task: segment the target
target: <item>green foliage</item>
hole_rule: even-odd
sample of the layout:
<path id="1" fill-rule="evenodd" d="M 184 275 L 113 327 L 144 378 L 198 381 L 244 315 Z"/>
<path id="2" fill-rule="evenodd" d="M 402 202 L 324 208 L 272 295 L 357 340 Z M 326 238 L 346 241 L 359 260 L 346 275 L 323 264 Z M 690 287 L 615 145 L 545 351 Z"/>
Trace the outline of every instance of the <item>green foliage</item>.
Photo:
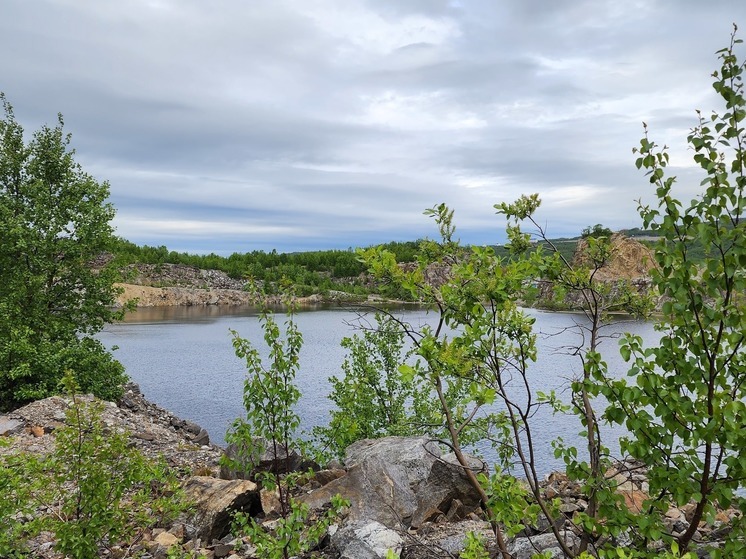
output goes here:
<path id="1" fill-rule="evenodd" d="M 358 295 L 366 295 L 378 289 L 361 276 L 366 270 L 354 250 L 332 250 L 286 253 L 255 251 L 244 253 L 234 253 L 226 257 L 215 254 L 201 255 L 169 251 L 167 247 L 139 246 L 123 239 L 117 239 L 113 249 L 115 259 L 112 265 L 121 268 L 129 264 L 139 263 L 148 264 L 180 264 L 199 268 L 220 270 L 237 279 L 248 278 L 262 285 L 266 294 L 281 294 L 283 280 L 290 280 L 296 287 L 296 295 L 303 296 L 318 293 L 324 294 L 332 290 Z M 385 245 L 402 262 L 413 261 L 419 242 L 405 242 L 391 242 Z"/>
<path id="2" fill-rule="evenodd" d="M 431 402 L 428 387 L 418 379 L 403 379 L 398 367 L 407 361 L 410 352 L 404 350 L 405 338 L 393 318 L 377 313 L 376 320 L 378 326 L 359 335 L 343 339 L 341 345 L 349 351 L 342 366 L 344 376 L 340 378 L 333 376 L 329 379 L 332 389 L 329 398 L 337 407 L 332 411 L 328 426 L 314 428 L 314 434 L 323 448 L 336 457 L 341 458 L 347 446 L 360 439 L 393 435 L 412 435 L 427 431 L 426 420 L 433 412 L 427 408 Z"/>
<path id="3" fill-rule="evenodd" d="M 110 399 L 119 395 L 125 377 L 123 367 L 110 356 L 99 342 L 91 337 L 117 315 L 111 308 L 116 294 L 113 287 L 114 275 L 110 268 L 94 271 L 91 262 L 111 246 L 114 209 L 108 201 L 109 187 L 85 173 L 75 161 L 69 135 L 64 134 L 62 116 L 54 128 L 43 126 L 25 143 L 22 128 L 16 121 L 10 105 L 0 93 L 4 114 L 0 125 L 0 290 L 0 411 L 12 409 L 30 401 L 57 393 L 64 371 L 74 365 L 82 390 Z"/>
<path id="4" fill-rule="evenodd" d="M 485 546 L 484 538 L 480 535 L 473 532 L 468 532 L 466 538 L 464 548 L 459 555 L 459 559 L 490 559 L 490 556 Z"/>
<path id="5" fill-rule="evenodd" d="M 605 227 L 601 224 L 596 224 L 596 225 L 587 227 L 582 230 L 581 234 L 581 238 L 586 239 L 591 238 L 595 239 L 606 238 L 606 239 L 610 238 L 613 233 L 611 229 Z"/>
<path id="6" fill-rule="evenodd" d="M 34 514 L 33 500 L 36 493 L 42 489 L 44 482 L 39 463 L 34 457 L 23 453 L 18 454 L 0 455 L 0 519 L 4 519 L 0 524 L 0 557 L 11 559 L 23 557 L 24 553 L 23 543 L 38 530 L 37 523 L 24 520 Z M 8 444 L 4 439 L 0 438 L 0 447 Z"/>
<path id="7" fill-rule="evenodd" d="M 99 547 L 106 542 L 129 541 L 146 528 L 161 525 L 175 518 L 184 506 L 177 489 L 178 482 L 165 466 L 151 463 L 136 449 L 131 446 L 125 433 L 107 432 L 101 417 L 104 405 L 99 401 L 85 402 L 78 397 L 72 375 L 68 374 L 64 381 L 72 399 L 72 404 L 66 413 L 66 426 L 56 431 L 55 452 L 42 464 L 50 482 L 45 498 L 53 509 L 53 514 L 43 519 L 41 525 L 55 533 L 58 551 L 75 559 L 86 559 L 97 556 Z"/>
<path id="8" fill-rule="evenodd" d="M 317 545 L 346 502 L 338 498 L 332 499 L 332 506 L 324 515 L 312 519 L 308 506 L 292 500 L 291 492 L 297 480 L 297 474 L 289 473 L 278 457 L 289 457 L 295 433 L 301 420 L 293 408 L 302 395 L 295 385 L 295 378 L 299 365 L 299 355 L 302 344 L 302 336 L 294 322 L 291 305 L 285 325 L 284 339 L 272 314 L 265 310 L 260 317 L 264 331 L 264 340 L 269 348 L 269 366 L 265 367 L 257 350 L 250 342 L 232 331 L 234 348 L 237 356 L 246 361 L 247 375 L 244 385 L 244 404 L 247 419 L 238 419 L 226 437 L 227 442 L 235 444 L 239 452 L 239 461 L 226 461 L 230 467 L 237 467 L 241 462 L 249 463 L 267 449 L 275 458 L 271 471 L 263 473 L 260 480 L 265 488 L 277 489 L 280 505 L 280 516 L 272 530 L 267 530 L 248 515 L 239 513 L 234 516 L 234 530 L 251 536 L 259 557 L 263 559 L 288 559 Z"/>
<path id="9" fill-rule="evenodd" d="M 600 550 L 597 556 L 600 559 L 697 559 L 697 555 L 692 552 L 681 553 L 676 542 L 672 542 L 670 548 L 661 550 L 612 547 Z M 586 553 L 579 555 L 579 559 L 595 559 L 596 556 Z"/>
<path id="10" fill-rule="evenodd" d="M 660 268 L 653 274 L 653 282 L 665 299 L 658 329 L 663 333 L 658 345 L 646 348 L 639 337 L 628 336 L 621 341 L 621 354 L 630 363 L 629 380 L 623 379 L 604 387 L 604 395 L 611 401 L 605 415 L 612 422 L 625 424 L 630 434 L 622 439 L 622 450 L 647 464 L 652 510 L 664 511 L 668 503 L 681 505 L 691 501 L 697 505 L 684 533 L 678 537 L 680 548 L 686 550 L 701 521 L 712 522 L 716 506 L 727 507 L 736 502 L 744 507 L 743 498 L 735 496 L 746 480 L 746 403 L 746 355 L 743 350 L 746 333 L 746 274 L 746 224 L 744 220 L 746 177 L 746 141 L 743 124 L 746 114 L 742 76 L 745 64 L 738 61 L 734 49 L 739 42 L 734 36 L 729 47 L 718 52 L 723 65 L 715 75 L 714 87 L 725 103 L 725 112 L 701 118 L 688 137 L 696 162 L 705 173 L 703 193 L 685 205 L 673 196 L 675 177 L 665 177 L 669 154 L 647 138 L 647 131 L 640 143 L 637 167 L 647 169 L 650 182 L 656 187 L 657 207 L 639 205 L 643 225 L 661 236 L 655 247 L 655 258 Z M 734 530 L 722 554 L 744 553 L 743 532 Z M 691 239 L 698 239 L 706 249 L 705 260 L 699 267 L 690 257 Z M 640 538 L 654 537 L 659 524 L 638 519 Z"/>
<path id="11" fill-rule="evenodd" d="M 166 559 L 207 559 L 207 556 L 203 553 L 198 553 L 195 549 L 189 550 L 184 550 L 181 546 L 175 545 L 170 547 L 167 551 L 166 555 Z"/>
<path id="12" fill-rule="evenodd" d="M 0 514 L 3 519 L 0 529 L 0 557 L 23 557 L 23 541 L 43 530 L 55 533 L 57 550 L 74 559 L 97 558 L 100 546 L 132 541 L 141 537 L 145 529 L 167 525 L 186 507 L 177 479 L 164 464 L 150 462 L 135 448 L 131 446 L 126 433 L 110 432 L 101 419 L 103 404 L 98 400 L 87 401 L 79 397 L 72 373 L 68 373 L 62 381 L 70 392 L 71 403 L 66 413 L 66 425 L 55 431 L 55 449 L 49 457 L 41 457 L 22 453 L 0 457 Z M 42 516 L 39 511 L 51 511 Z"/>
<path id="13" fill-rule="evenodd" d="M 338 518 L 343 508 L 349 504 L 338 496 L 334 496 L 331 501 L 331 505 L 321 516 L 313 518 L 308 505 L 291 500 L 287 513 L 273 523 L 273 527 L 269 530 L 244 513 L 238 513 L 234 516 L 233 531 L 248 535 L 255 546 L 257 556 L 261 559 L 285 559 L 305 553 L 317 546 L 327 533 L 328 529 Z"/>
<path id="14" fill-rule="evenodd" d="M 290 312 L 285 323 L 285 339 L 281 336 L 280 329 L 272 314 L 266 311 L 260 316 L 264 331 L 264 339 L 270 351 L 270 365 L 265 368 L 258 351 L 249 340 L 240 337 L 237 332 L 232 331 L 234 349 L 237 356 L 246 361 L 247 375 L 244 384 L 244 406 L 246 410 L 246 418 L 236 420 L 231 431 L 226 436 L 226 442 L 236 444 L 244 460 L 249 460 L 270 449 L 274 456 L 288 455 L 294 435 L 300 423 L 300 418 L 293 409 L 302 395 L 294 383 L 299 364 L 299 355 L 302 344 L 302 337 Z M 276 476 L 283 467 L 277 463 Z"/>
<path id="15" fill-rule="evenodd" d="M 533 319 L 522 312 L 517 304 L 517 295 L 532 278 L 533 266 L 527 259 L 499 259 L 491 247 L 474 247 L 465 251 L 456 239 L 452 211 L 442 204 L 425 212 L 436 221 L 441 242 L 422 241 L 416 267 L 401 268 L 391 253 L 384 250 L 370 250 L 362 253 L 372 273 L 410 292 L 412 299 L 425 302 L 438 313 L 436 326 L 415 327 L 399 322 L 399 327 L 411 338 L 417 363 L 400 368 L 407 378 L 417 379 L 430 389 L 440 413 L 434 431 L 444 431 L 451 446 L 489 512 L 489 495 L 470 469 L 462 451 L 464 445 L 479 439 L 491 439 L 504 468 L 508 467 L 516 455 L 523 457 L 532 441 L 530 418 L 543 403 L 534 400 L 530 392 L 520 396 L 508 392 L 510 383 L 528 387 L 528 364 L 536 359 L 535 337 L 532 331 Z M 511 246 L 516 251 L 531 252 L 531 245 L 527 237 L 516 228 L 509 231 Z M 428 281 L 429 271 L 434 268 L 447 269 L 447 281 L 441 285 Z M 490 517 L 502 555 L 507 556 L 506 546 L 498 518 Z M 518 201 L 525 206 L 517 210 L 528 212 L 538 205 L 538 198 Z M 533 471 L 534 486 L 538 488 L 538 479 Z M 504 411 L 494 411 L 498 402 Z M 498 484 L 494 490 L 506 489 Z"/>
<path id="16" fill-rule="evenodd" d="M 583 430 L 579 433 L 586 441 L 584 452 L 573 446 L 566 446 L 561 439 L 554 441 L 555 457 L 563 459 L 569 477 L 580 484 L 588 504 L 584 512 L 575 516 L 576 524 L 582 528 L 581 543 L 578 552 L 584 551 L 600 539 L 618 535 L 630 520 L 625 508 L 620 506 L 615 484 L 606 479 L 605 473 L 612 465 L 602 440 L 599 422 L 594 405 L 601 386 L 608 381 L 607 366 L 598 350 L 604 328 L 612 321 L 613 311 L 623 311 L 628 314 L 644 317 L 652 308 L 652 300 L 647 293 L 639 293 L 626 282 L 618 281 L 613 283 L 596 279 L 598 272 L 614 258 L 614 250 L 610 240 L 611 232 L 598 225 L 584 231 L 583 253 L 579 259 L 568 259 L 547 236 L 532 214 L 538 207 L 538 199 L 535 195 L 531 197 L 522 196 L 515 204 L 500 204 L 494 207 L 509 218 L 509 229 L 516 238 L 526 237 L 520 228 L 521 222 L 527 221 L 534 227 L 544 250 L 538 250 L 531 254 L 517 254 L 515 258 L 523 258 L 532 265 L 539 280 L 551 283 L 554 298 L 552 303 L 558 307 L 572 307 L 582 312 L 587 320 L 575 323 L 582 342 L 569 351 L 579 357 L 582 370 L 572 378 L 569 405 L 559 401 L 554 394 L 546 395 L 539 393 L 539 400 L 550 404 L 555 413 L 575 413 Z M 550 503 L 546 503 L 541 495 L 535 492 L 534 498 L 543 511 L 551 510 Z"/>
<path id="17" fill-rule="evenodd" d="M 527 525 L 535 525 L 540 509 L 539 505 L 532 501 L 532 497 L 529 491 L 514 476 L 502 474 L 497 467 L 492 475 L 480 474 L 479 479 L 487 494 L 488 500 L 486 505 L 491 517 L 505 527 L 506 534 L 510 537 L 516 537 Z"/>

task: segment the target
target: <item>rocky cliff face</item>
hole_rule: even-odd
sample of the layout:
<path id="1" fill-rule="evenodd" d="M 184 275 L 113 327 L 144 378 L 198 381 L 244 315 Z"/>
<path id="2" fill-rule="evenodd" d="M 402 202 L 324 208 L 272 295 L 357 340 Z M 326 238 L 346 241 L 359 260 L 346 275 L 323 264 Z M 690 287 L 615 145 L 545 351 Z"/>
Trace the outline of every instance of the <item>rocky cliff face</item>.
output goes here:
<path id="1" fill-rule="evenodd" d="M 122 284 L 114 284 L 123 291 L 117 298 L 117 305 L 121 307 L 129 301 L 135 301 L 136 307 L 175 306 L 235 305 L 249 305 L 257 303 L 257 299 L 251 293 L 242 290 L 215 288 L 217 289 L 180 287 L 156 287 L 144 285 Z"/>
<path id="2" fill-rule="evenodd" d="M 601 281 L 640 280 L 650 278 L 651 271 L 657 267 L 652 250 L 638 241 L 617 233 L 610 238 L 612 258 L 601 268 L 597 272 L 595 278 Z M 591 265 L 588 255 L 588 242 L 582 238 L 577 245 L 572 264 L 579 267 Z"/>
<path id="3" fill-rule="evenodd" d="M 594 281 L 611 285 L 608 300 L 617 300 L 624 283 L 642 295 L 655 295 L 652 291 L 651 273 L 656 267 L 653 253 L 648 247 L 637 241 L 620 234 L 614 234 L 611 238 L 611 258 L 594 273 Z M 575 310 L 583 308 L 585 301 L 582 291 L 578 290 L 565 292 L 563 300 L 557 300 L 554 288 L 554 284 L 550 281 L 544 281 L 539 284 L 539 296 L 537 305 L 542 307 Z M 582 238 L 577 245 L 571 265 L 576 268 L 593 266 L 588 253 L 588 242 Z"/>
<path id="4" fill-rule="evenodd" d="M 115 284 L 122 291 L 117 300 L 118 307 L 135 300 L 138 307 L 171 306 L 236 305 L 247 305 L 256 303 L 256 298 L 245 289 L 245 282 L 231 278 L 223 272 L 216 270 L 205 270 L 190 266 L 169 264 L 156 265 L 144 264 L 134 264 L 126 267 L 122 272 L 124 277 L 128 279 L 127 283 Z"/>

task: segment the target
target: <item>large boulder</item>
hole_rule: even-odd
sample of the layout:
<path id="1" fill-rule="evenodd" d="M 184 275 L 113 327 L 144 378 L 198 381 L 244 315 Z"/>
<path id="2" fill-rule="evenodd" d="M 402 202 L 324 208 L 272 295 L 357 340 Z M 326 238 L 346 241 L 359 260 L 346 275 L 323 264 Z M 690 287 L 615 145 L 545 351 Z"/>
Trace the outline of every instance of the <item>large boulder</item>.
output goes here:
<path id="1" fill-rule="evenodd" d="M 247 480 L 224 480 L 206 476 L 193 476 L 184 483 L 186 498 L 193 503 L 185 523 L 189 538 L 198 538 L 206 542 L 221 538 L 227 534 L 233 513 L 237 511 L 243 511 L 253 516 L 261 512 L 261 505 L 258 487 L 255 483 Z"/>
<path id="2" fill-rule="evenodd" d="M 348 470 L 347 474 L 300 498 L 312 508 L 322 508 L 334 495 L 339 494 L 350 502 L 347 523 L 353 525 L 371 521 L 376 521 L 391 529 L 417 528 L 424 522 L 449 511 L 454 502 L 458 502 L 463 514 L 479 506 L 479 498 L 470 485 L 464 471 L 451 454 L 441 458 L 437 443 L 426 437 L 387 437 L 382 439 L 357 441 L 347 449 L 345 463 Z M 482 462 L 471 458 L 470 466 L 478 471 L 483 468 Z"/>

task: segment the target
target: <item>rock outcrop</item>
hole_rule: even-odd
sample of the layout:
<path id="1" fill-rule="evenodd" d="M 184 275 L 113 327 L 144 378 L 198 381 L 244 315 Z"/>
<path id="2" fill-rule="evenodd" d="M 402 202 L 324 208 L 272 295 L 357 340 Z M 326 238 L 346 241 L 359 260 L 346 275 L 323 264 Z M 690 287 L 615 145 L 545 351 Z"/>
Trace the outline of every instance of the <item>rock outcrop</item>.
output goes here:
<path id="1" fill-rule="evenodd" d="M 153 459 L 164 458 L 169 466 L 188 472 L 196 471 L 218 473 L 222 448 L 209 444 L 209 437 L 204 429 L 192 422 L 181 419 L 144 398 L 136 384 L 128 384 L 120 403 L 103 402 L 102 422 L 106 428 L 119 433 L 128 433 L 132 445 L 136 447 L 146 456 Z M 6 435 L 12 435 L 12 444 L 6 448 L 0 447 L 0 454 L 26 451 L 44 455 L 51 453 L 54 445 L 54 431 L 64 424 L 66 411 L 72 402 L 70 397 L 56 396 L 33 402 L 4 416 L 0 416 L 0 424 L 15 425 Z M 81 401 L 92 401 L 93 395 L 77 396 Z"/>
<path id="2" fill-rule="evenodd" d="M 611 250 L 611 257 L 607 263 L 596 272 L 595 279 L 602 281 L 637 280 L 643 278 L 649 278 L 652 270 L 656 268 L 655 258 L 652 250 L 638 241 L 615 232 L 610 238 Z M 586 239 L 579 239 L 572 262 L 572 266 L 592 266 L 588 254 L 588 243 Z"/>
<path id="3" fill-rule="evenodd" d="M 128 302 L 134 300 L 137 307 L 176 306 L 239 305 L 251 305 L 257 302 L 256 297 L 247 291 L 228 289 L 205 289 L 182 287 L 159 287 L 125 284 L 115 284 L 116 287 L 122 290 L 117 299 L 117 305 L 122 306 Z"/>
<path id="4" fill-rule="evenodd" d="M 609 301 L 618 299 L 622 288 L 625 284 L 638 293 L 645 295 L 652 293 L 651 273 L 656 267 L 653 251 L 640 242 L 618 233 L 611 236 L 611 256 L 605 264 L 596 270 L 593 276 L 594 281 L 611 285 L 607 297 Z M 583 308 L 586 304 L 582 291 L 578 290 L 565 290 L 563 300 L 556 300 L 553 281 L 540 281 L 539 286 L 539 297 L 537 305 L 543 307 L 575 310 Z M 577 244 L 571 264 L 574 268 L 589 267 L 593 265 L 588 254 L 588 241 L 582 238 Z"/>
<path id="5" fill-rule="evenodd" d="M 346 523 L 357 526 L 376 521 L 390 529 L 403 530 L 420 527 L 424 522 L 445 516 L 457 501 L 464 516 L 476 508 L 479 501 L 475 491 L 469 484 L 463 469 L 457 464 L 451 455 L 442 458 L 438 445 L 426 437 L 387 437 L 382 439 L 357 441 L 347 449 L 345 460 L 347 474 L 299 498 L 313 508 L 320 508 L 330 501 L 333 496 L 338 494 L 350 502 Z"/>

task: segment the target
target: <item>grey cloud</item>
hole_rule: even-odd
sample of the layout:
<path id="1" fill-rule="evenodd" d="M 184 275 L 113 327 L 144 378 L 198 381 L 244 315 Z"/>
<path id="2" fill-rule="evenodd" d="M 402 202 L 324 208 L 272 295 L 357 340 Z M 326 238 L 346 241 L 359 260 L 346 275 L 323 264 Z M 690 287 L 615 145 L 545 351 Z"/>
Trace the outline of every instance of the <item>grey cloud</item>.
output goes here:
<path id="1" fill-rule="evenodd" d="M 731 20 L 746 20 L 746 9 L 731 1 L 553 2 L 512 0 L 507 2 L 318 0 L 306 3 L 217 1 L 101 2 L 8 0 L 0 8 L 0 49 L 14 55 L 0 58 L 1 86 L 29 131 L 63 112 L 81 163 L 97 177 L 110 180 L 120 233 L 138 242 L 203 251 L 345 247 L 435 234 L 421 210 L 443 200 L 455 208 L 462 239 L 474 243 L 495 242 L 501 228 L 491 204 L 528 192 L 541 192 L 546 199 L 541 213 L 557 235 L 574 234 L 592 221 L 618 227 L 637 225 L 634 199 L 650 194 L 645 177 L 634 168 L 631 148 L 641 137 L 641 120 L 649 122 L 652 136 L 670 143 L 678 161 L 687 155 L 682 135 L 694 124 L 694 109 L 717 106 L 707 78 L 717 63 L 713 52 L 727 42 Z M 687 197 L 699 182 L 690 168 L 674 169 Z"/>

